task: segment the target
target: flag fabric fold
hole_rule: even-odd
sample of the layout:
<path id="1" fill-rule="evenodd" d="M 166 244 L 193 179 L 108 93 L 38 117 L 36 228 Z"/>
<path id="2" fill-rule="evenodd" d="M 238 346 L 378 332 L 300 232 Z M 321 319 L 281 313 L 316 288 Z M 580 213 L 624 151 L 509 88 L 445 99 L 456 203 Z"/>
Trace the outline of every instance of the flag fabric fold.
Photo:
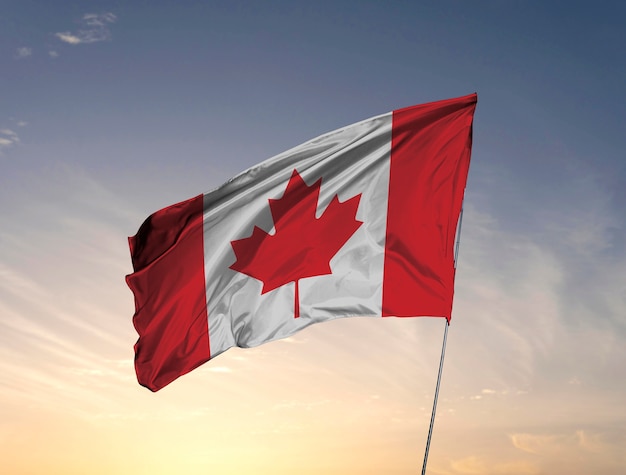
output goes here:
<path id="1" fill-rule="evenodd" d="M 256 165 L 212 191 L 153 213 L 129 241 L 134 272 L 126 280 L 135 297 L 134 325 L 140 337 L 135 346 L 135 366 L 139 383 L 155 391 L 233 346 L 250 347 L 291 335 L 313 323 L 349 316 L 396 317 L 429 316 L 450 319 L 454 286 L 454 244 L 470 160 L 473 116 L 477 97 L 473 95 L 405 108 L 332 131 Z"/>

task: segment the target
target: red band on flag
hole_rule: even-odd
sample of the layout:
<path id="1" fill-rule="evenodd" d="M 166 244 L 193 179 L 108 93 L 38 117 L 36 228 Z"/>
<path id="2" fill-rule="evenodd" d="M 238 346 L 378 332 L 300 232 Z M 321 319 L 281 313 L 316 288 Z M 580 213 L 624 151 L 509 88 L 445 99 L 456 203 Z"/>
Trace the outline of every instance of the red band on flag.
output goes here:
<path id="1" fill-rule="evenodd" d="M 471 124 L 477 97 L 473 94 L 461 98 L 431 103 L 394 111 L 393 117 L 388 209 L 383 288 L 382 316 L 437 316 L 450 320 L 454 287 L 454 243 L 458 217 L 460 212 L 469 165 L 471 146 Z"/>
<path id="2" fill-rule="evenodd" d="M 135 312 L 133 322 L 139 335 L 135 348 L 135 367 L 139 383 L 153 391 L 161 388 L 210 359 L 204 268 L 203 241 L 203 195 L 168 207 L 153 214 L 144 222 L 135 236 L 129 239 L 134 272 L 125 279 L 135 296 Z"/>

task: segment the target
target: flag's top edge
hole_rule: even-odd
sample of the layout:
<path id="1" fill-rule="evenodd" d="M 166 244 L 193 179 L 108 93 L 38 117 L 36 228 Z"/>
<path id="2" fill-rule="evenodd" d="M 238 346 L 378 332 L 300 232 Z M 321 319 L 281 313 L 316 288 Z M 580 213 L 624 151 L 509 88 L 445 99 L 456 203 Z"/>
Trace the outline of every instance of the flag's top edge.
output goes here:
<path id="1" fill-rule="evenodd" d="M 477 103 L 477 94 L 475 91 L 474 93 L 464 96 L 425 103 L 418 104 L 394 110 L 393 113 L 419 108 L 438 108 L 447 106 L 452 105 L 456 105 L 461 107 L 465 107 L 473 105 Z"/>

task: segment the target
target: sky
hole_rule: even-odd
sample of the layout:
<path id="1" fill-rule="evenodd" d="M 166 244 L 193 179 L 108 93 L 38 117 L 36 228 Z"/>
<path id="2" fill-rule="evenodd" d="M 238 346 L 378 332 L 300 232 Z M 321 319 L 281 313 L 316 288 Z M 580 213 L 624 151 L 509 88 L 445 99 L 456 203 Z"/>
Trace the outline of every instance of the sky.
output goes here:
<path id="1" fill-rule="evenodd" d="M 132 271 L 127 240 L 151 212 L 209 190 L 248 167 L 327 131 L 402 107 L 478 92 L 473 152 L 466 194 L 452 318 L 427 472 L 434 475 L 621 474 L 626 463 L 626 150 L 626 8 L 622 2 L 532 1 L 315 1 L 53 1 L 3 0 L 0 20 L 0 456 L 4 474 L 285 474 L 400 475 L 418 473 L 422 464 L 445 323 L 443 319 L 344 319 L 312 326 L 290 338 L 251 349 L 231 349 L 154 394 L 137 383 L 133 367 L 133 297 L 123 278 Z"/>

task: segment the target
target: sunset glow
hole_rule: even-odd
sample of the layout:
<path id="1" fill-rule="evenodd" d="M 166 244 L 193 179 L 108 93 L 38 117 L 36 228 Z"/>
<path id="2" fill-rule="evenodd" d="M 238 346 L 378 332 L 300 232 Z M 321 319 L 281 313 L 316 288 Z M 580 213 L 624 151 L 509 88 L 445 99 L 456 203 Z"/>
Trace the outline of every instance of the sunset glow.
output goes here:
<path id="1" fill-rule="evenodd" d="M 409 475 L 421 471 L 445 323 L 443 319 L 348 318 L 312 326 L 291 337 L 251 349 L 233 348 L 154 394 L 137 383 L 133 365 L 133 297 L 123 278 L 132 271 L 127 240 L 151 212 L 212 189 L 250 166 L 327 131 L 401 107 L 478 92 L 473 151 L 464 210 L 453 313 L 427 473 L 435 475 L 622 474 L 626 463 L 626 179 L 623 93 L 626 8 L 619 2 L 373 2 L 112 2 L 44 2 L 10 0 L 0 16 L 2 105 L 0 112 L 0 473 L 10 475 L 148 474 L 221 475 Z"/>

